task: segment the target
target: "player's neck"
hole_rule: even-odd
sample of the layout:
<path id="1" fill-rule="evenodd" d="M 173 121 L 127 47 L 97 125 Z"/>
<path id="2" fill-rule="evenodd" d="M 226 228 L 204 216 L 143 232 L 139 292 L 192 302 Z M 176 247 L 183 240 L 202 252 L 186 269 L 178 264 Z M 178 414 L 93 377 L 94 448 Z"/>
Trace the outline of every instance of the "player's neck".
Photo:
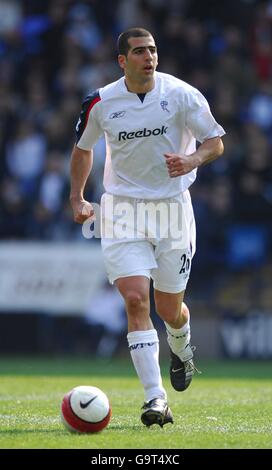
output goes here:
<path id="1" fill-rule="evenodd" d="M 126 75 L 125 80 L 125 84 L 129 92 L 134 93 L 140 94 L 149 92 L 153 89 L 155 85 L 155 80 L 153 76 L 150 80 L 144 82 L 140 82 L 132 80 L 128 77 Z"/>

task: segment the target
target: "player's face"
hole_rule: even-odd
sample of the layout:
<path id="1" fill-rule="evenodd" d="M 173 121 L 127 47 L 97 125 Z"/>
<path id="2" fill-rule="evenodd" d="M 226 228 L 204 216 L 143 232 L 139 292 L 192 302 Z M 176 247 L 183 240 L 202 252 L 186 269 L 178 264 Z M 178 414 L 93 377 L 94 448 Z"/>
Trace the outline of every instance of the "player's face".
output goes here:
<path id="1" fill-rule="evenodd" d="M 127 76 L 135 80 L 146 81 L 153 78 L 158 62 L 157 49 L 154 40 L 152 36 L 146 37 L 133 37 L 128 40 L 130 47 L 128 52 L 127 57 L 123 55 L 119 56 L 119 62 L 120 66 L 124 69 L 126 76 Z"/>

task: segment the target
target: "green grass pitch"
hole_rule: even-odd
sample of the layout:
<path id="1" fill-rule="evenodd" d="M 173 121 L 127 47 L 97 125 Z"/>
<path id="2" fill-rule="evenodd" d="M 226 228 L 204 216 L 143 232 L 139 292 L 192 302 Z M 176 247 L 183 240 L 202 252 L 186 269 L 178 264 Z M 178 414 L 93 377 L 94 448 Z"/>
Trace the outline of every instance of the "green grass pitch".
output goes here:
<path id="1" fill-rule="evenodd" d="M 158 425 L 145 429 L 140 420 L 140 408 L 143 402 L 143 392 L 129 360 L 112 360 L 108 361 L 88 359 L 13 359 L 0 359 L 0 449 L 82 449 L 247 449 L 272 448 L 272 362 L 237 362 L 205 363 L 197 364 L 203 373 L 196 376 L 188 390 L 182 393 L 175 392 L 171 387 L 168 377 L 167 364 L 163 364 L 162 368 L 164 384 L 168 393 L 168 398 L 174 417 L 174 425 L 168 424 L 162 430 Z M 96 385 L 108 394 L 112 407 L 112 418 L 109 426 L 100 433 L 92 434 L 71 434 L 63 426 L 60 420 L 60 404 L 65 393 L 76 385 Z"/>

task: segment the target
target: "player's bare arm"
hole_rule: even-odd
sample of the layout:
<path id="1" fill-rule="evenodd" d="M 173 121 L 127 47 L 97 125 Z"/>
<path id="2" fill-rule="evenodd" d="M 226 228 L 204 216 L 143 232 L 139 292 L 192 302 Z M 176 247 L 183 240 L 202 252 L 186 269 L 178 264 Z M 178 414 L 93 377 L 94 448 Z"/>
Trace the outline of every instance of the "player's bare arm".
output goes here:
<path id="1" fill-rule="evenodd" d="M 168 153 L 164 154 L 169 175 L 172 178 L 184 175 L 188 173 L 194 169 L 204 164 L 206 164 L 214 160 L 219 157 L 223 153 L 224 149 L 223 143 L 220 137 L 214 137 L 216 138 L 211 138 L 203 142 L 193 154 L 187 155 L 180 155 L 172 153 Z"/>
<path id="2" fill-rule="evenodd" d="M 88 177 L 92 168 L 93 158 L 93 152 L 81 149 L 75 145 L 72 152 L 71 159 L 70 173 L 71 177 L 71 182 L 70 201 L 72 208 L 74 217 L 74 221 L 78 223 L 82 223 L 90 217 L 94 216 L 94 211 L 92 206 L 89 202 L 84 199 L 84 190 L 86 183 Z"/>

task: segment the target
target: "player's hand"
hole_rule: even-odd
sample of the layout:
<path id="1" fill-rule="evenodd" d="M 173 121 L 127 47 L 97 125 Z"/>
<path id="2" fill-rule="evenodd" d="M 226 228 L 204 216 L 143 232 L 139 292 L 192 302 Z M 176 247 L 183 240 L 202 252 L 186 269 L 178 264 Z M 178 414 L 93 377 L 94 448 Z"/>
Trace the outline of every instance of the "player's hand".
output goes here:
<path id="1" fill-rule="evenodd" d="M 198 166 L 198 162 L 196 160 L 193 155 L 180 155 L 172 153 L 168 153 L 164 154 L 165 158 L 169 176 L 172 178 L 184 175 L 188 173 Z"/>
<path id="2" fill-rule="evenodd" d="M 71 204 L 73 212 L 74 220 L 76 222 L 82 224 L 88 219 L 91 218 L 95 221 L 95 213 L 92 204 L 85 200 L 76 201 L 72 200 L 71 199 Z"/>

